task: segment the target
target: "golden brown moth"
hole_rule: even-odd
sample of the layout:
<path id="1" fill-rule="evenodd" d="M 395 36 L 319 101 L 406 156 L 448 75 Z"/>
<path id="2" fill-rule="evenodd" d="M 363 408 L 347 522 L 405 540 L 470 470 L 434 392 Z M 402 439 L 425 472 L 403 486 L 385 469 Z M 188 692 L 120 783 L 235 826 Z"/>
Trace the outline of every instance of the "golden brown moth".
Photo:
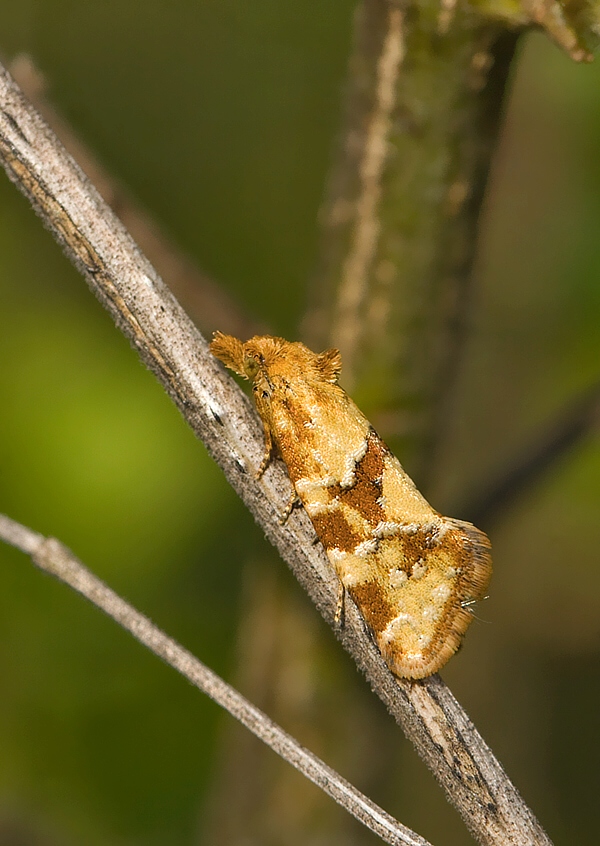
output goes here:
<path id="1" fill-rule="evenodd" d="M 275 450 L 285 462 L 293 485 L 343 585 L 359 607 L 388 666 L 400 677 L 421 678 L 438 671 L 457 650 L 472 617 L 472 604 L 483 598 L 492 570 L 488 536 L 469 523 L 439 515 L 421 495 L 398 461 L 337 381 L 341 367 L 341 353 L 333 348 L 317 355 L 302 344 L 270 336 L 256 336 L 246 342 L 217 332 L 209 349 L 231 370 L 252 381 L 255 403 L 264 426 L 265 456 L 258 475 L 265 469 Z"/>

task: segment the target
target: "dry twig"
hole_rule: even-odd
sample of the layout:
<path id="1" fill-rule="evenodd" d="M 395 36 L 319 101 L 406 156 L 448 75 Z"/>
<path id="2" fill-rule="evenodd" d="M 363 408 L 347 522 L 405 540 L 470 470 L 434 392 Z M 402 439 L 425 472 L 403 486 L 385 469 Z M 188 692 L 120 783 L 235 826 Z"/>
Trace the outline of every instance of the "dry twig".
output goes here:
<path id="1" fill-rule="evenodd" d="M 398 822 L 295 740 L 238 692 L 118 595 L 86 568 L 69 549 L 55 539 L 47 538 L 0 514 L 0 538 L 29 554 L 37 566 L 71 587 L 90 601 L 132 634 L 135 638 L 225 709 L 278 754 L 297 769 L 386 842 L 395 846 L 430 846 L 427 841 Z"/>

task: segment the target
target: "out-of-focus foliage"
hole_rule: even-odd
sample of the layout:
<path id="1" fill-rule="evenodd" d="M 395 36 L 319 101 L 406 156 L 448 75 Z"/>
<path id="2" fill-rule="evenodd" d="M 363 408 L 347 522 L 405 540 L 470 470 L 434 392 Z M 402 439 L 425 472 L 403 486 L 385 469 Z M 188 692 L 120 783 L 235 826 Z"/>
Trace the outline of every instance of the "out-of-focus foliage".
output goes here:
<path id="1" fill-rule="evenodd" d="M 5 59 L 28 50 L 51 83 L 53 100 L 85 140 L 190 255 L 278 333 L 294 337 L 316 251 L 318 209 L 336 126 L 350 37 L 352 3 L 132 2 L 83 3 L 42 0 L 3 8 L 0 47 Z M 265 544 L 215 467 L 14 188 L 0 178 L 0 510 L 40 531 L 58 536 L 107 581 L 220 672 L 232 674 L 241 564 Z M 33 844 L 190 844 L 198 842 L 214 762 L 217 709 L 81 600 L 36 571 L 24 556 L 0 546 L 0 841 L 19 836 Z M 445 510 L 502 465 L 565 401 L 600 375 L 600 264 L 600 65 L 577 66 L 541 36 L 529 37 L 519 60 L 488 206 L 468 358 L 434 504 Z M 596 699 L 600 649 L 600 444 L 592 437 L 508 512 L 492 531 L 496 568 L 490 601 L 481 609 L 462 653 L 443 674 L 550 833 L 560 844 L 595 844 L 598 826 Z M 434 842 L 449 846 L 471 842 L 418 760 L 407 750 L 400 780 L 375 799 Z"/>
<path id="2" fill-rule="evenodd" d="M 598 0 L 475 0 L 468 7 L 477 9 L 481 14 L 497 18 L 513 26 L 535 25 L 540 27 L 563 49 L 576 61 L 592 61 L 593 51 L 598 45 L 600 30 L 600 8 Z"/>

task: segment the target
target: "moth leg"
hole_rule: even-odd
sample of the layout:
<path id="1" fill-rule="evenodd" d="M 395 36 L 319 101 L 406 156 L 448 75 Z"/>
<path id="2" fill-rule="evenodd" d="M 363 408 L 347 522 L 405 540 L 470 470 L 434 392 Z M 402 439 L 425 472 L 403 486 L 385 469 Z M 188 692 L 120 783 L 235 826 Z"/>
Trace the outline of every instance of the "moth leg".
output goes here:
<path id="1" fill-rule="evenodd" d="M 273 456 L 273 452 L 274 446 L 270 431 L 265 426 L 264 432 L 265 452 L 260 465 L 256 473 L 256 479 L 259 480 L 266 470 Z"/>
<path id="2" fill-rule="evenodd" d="M 338 592 L 335 616 L 335 624 L 341 628 L 343 628 L 345 623 L 345 607 L 346 589 L 341 580 L 338 580 Z"/>
<path id="3" fill-rule="evenodd" d="M 279 520 L 280 524 L 283 525 L 286 523 L 292 511 L 296 506 L 301 504 L 301 501 L 294 489 L 291 494 L 288 502 L 282 514 L 280 515 Z"/>

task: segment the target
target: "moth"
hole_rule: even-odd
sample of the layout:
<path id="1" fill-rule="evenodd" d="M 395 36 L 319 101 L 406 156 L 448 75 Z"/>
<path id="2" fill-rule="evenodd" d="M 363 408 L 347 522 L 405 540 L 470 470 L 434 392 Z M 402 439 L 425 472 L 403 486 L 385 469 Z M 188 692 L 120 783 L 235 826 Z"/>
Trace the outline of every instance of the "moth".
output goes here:
<path id="1" fill-rule="evenodd" d="M 333 348 L 317 355 L 301 343 L 270 336 L 255 336 L 245 343 L 232 336 L 216 333 L 210 347 L 212 353 L 234 372 L 252 381 L 255 404 L 264 426 L 265 454 L 258 476 L 276 453 L 283 459 L 297 495 L 308 514 L 345 591 L 354 599 L 387 665 L 399 677 L 419 679 L 438 671 L 458 649 L 472 617 L 472 606 L 484 596 L 492 571 L 488 536 L 469 523 L 441 515 L 431 507 L 354 402 L 338 384 L 341 362 L 340 352 Z"/>

